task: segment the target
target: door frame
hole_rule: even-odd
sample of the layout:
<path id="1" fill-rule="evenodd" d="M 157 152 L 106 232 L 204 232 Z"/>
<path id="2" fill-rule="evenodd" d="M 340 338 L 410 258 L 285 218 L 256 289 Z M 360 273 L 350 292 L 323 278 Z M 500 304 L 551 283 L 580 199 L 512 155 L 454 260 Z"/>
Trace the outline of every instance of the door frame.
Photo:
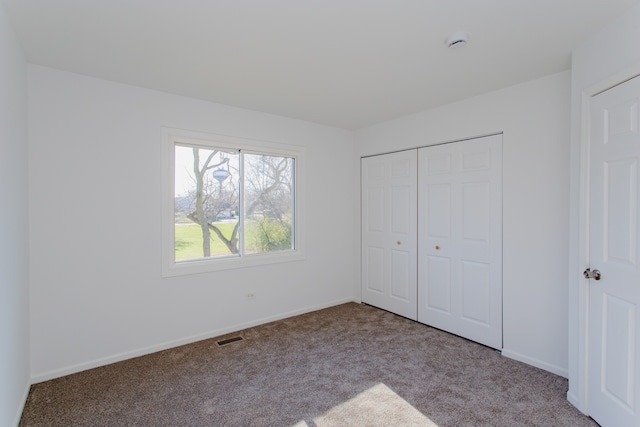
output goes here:
<path id="1" fill-rule="evenodd" d="M 578 221 L 578 236 L 574 235 L 573 229 L 570 234 L 572 241 L 577 237 L 578 245 L 570 244 L 569 284 L 569 355 L 569 389 L 567 393 L 567 399 L 583 413 L 589 414 L 588 401 L 588 377 L 589 311 L 589 281 L 582 277 L 582 271 L 589 267 L 589 229 L 590 225 L 589 198 L 590 187 L 589 176 L 590 129 L 591 123 L 590 118 L 591 100 L 594 96 L 636 77 L 640 76 L 640 62 L 618 72 L 581 91 L 579 123 L 579 153 L 572 153 L 572 157 L 579 155 L 578 164 L 579 179 L 577 188 L 571 183 L 570 221 Z M 573 299 L 576 295 L 573 289 L 577 289 L 577 300 Z M 570 164 L 574 165 L 573 157 Z M 578 196 L 573 195 L 578 190 Z"/>

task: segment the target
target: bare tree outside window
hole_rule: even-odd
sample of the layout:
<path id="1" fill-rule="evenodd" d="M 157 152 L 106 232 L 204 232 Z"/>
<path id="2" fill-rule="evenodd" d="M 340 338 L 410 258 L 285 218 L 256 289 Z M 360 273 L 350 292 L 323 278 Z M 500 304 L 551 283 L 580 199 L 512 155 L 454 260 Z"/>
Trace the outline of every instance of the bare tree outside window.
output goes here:
<path id="1" fill-rule="evenodd" d="M 245 172 L 245 220 L 246 228 L 253 231 L 247 235 L 254 241 L 247 241 L 246 253 L 267 252 L 281 250 L 293 250 L 293 199 L 294 189 L 293 185 L 294 163 L 292 158 L 275 156 L 248 154 L 244 155 Z"/>
<path id="2" fill-rule="evenodd" d="M 204 258 L 253 254 L 294 249 L 294 227 L 295 159 L 290 157 L 255 154 L 246 154 L 234 151 L 175 144 L 175 262 Z"/>

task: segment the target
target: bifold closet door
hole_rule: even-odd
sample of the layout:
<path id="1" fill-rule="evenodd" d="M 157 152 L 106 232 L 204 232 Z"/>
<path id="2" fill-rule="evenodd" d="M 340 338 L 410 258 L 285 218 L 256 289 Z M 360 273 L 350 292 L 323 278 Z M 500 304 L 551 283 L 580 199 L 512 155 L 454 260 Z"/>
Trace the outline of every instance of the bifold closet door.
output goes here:
<path id="1" fill-rule="evenodd" d="M 417 319 L 417 171 L 417 149 L 364 158 L 361 160 L 362 200 L 362 301 L 366 303 L 415 320 Z"/>
<path id="2" fill-rule="evenodd" d="M 502 134 L 418 149 L 418 213 L 418 321 L 498 349 L 502 349 Z"/>

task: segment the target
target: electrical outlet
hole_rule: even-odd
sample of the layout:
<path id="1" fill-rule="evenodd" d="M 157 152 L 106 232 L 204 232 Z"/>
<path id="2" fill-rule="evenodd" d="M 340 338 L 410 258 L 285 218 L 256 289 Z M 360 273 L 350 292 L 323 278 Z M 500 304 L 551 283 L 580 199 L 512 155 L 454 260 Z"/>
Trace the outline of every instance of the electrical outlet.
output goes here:
<path id="1" fill-rule="evenodd" d="M 252 300 L 256 298 L 256 293 L 254 292 L 249 292 L 245 295 L 245 299 L 248 300 Z"/>

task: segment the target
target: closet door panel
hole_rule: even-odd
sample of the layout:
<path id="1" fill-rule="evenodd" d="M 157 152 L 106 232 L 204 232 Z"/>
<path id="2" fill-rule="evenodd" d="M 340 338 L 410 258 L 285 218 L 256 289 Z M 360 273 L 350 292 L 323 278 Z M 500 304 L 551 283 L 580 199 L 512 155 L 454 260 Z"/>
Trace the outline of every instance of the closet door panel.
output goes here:
<path id="1" fill-rule="evenodd" d="M 448 258 L 432 256 L 426 256 L 426 273 L 428 274 L 427 281 L 432 284 L 426 291 L 426 297 L 424 302 L 429 309 L 437 311 L 444 315 L 451 314 L 451 260 Z"/>
<path id="2" fill-rule="evenodd" d="M 364 158 L 361 163 L 362 195 L 362 301 L 369 304 L 415 320 L 417 317 L 417 149 L 395 153 Z"/>
<path id="3" fill-rule="evenodd" d="M 419 169 L 418 190 L 418 317 L 419 321 L 498 349 L 502 347 L 502 135 L 496 135 L 487 137 L 419 149 L 418 158 Z"/>

